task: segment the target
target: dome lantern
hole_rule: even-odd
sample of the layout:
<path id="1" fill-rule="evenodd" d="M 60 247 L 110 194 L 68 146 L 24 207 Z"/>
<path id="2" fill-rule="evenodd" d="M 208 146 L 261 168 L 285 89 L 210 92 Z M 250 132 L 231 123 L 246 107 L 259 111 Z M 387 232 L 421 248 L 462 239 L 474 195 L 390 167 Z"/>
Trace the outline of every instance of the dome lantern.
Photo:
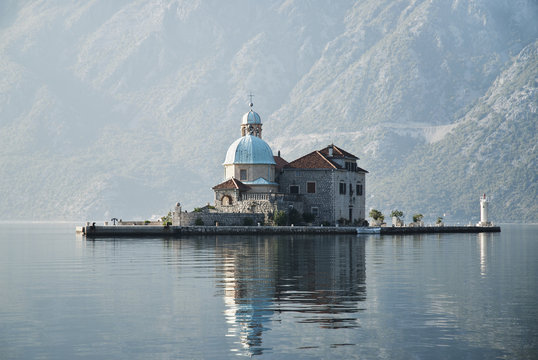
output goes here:
<path id="1" fill-rule="evenodd" d="M 241 136 L 245 136 L 249 134 L 256 136 L 260 138 L 262 137 L 262 124 L 260 115 L 251 108 L 253 107 L 252 98 L 250 104 L 249 102 L 250 111 L 244 114 L 242 118 L 241 129 Z M 254 95 L 250 95 L 251 97 Z"/>

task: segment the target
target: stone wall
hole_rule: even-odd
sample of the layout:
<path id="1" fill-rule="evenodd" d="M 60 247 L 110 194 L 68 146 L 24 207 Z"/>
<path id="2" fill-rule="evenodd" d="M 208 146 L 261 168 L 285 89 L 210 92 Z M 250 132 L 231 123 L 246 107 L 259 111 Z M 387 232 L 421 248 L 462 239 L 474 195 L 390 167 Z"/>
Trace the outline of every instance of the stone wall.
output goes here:
<path id="1" fill-rule="evenodd" d="M 337 223 L 341 218 L 349 220 L 349 209 L 352 208 L 352 222 L 358 222 L 365 219 L 365 174 L 360 172 L 343 170 L 301 169 L 284 169 L 279 177 L 280 187 L 279 191 L 290 196 L 290 186 L 294 185 L 299 187 L 299 193 L 295 196 L 302 204 L 302 210 L 296 209 L 301 212 L 312 213 L 316 207 L 318 210 L 318 215 L 314 224 L 320 224 L 326 222 L 333 224 Z M 307 188 L 307 182 L 315 182 L 315 193 L 308 193 Z M 357 195 L 356 190 L 356 184 L 362 184 L 362 195 Z M 346 194 L 340 194 L 340 183 L 345 184 L 346 190 Z M 351 183 L 351 193 L 349 187 Z"/>
<path id="2" fill-rule="evenodd" d="M 267 224 L 272 222 L 273 214 L 277 209 L 277 199 L 275 194 L 243 193 L 241 196 L 239 201 L 235 200 L 231 205 L 224 206 L 221 201 L 216 201 L 216 210 L 220 213 L 231 213 L 238 214 L 236 213 L 247 214 L 260 214 L 265 218 L 262 222 Z"/>
<path id="3" fill-rule="evenodd" d="M 280 176 L 280 192 L 286 194 L 290 194 L 290 186 L 295 185 L 299 187 L 299 192 L 296 196 L 302 203 L 302 209 L 296 209 L 300 212 L 312 213 L 315 210 L 312 208 L 317 208 L 318 214 L 314 223 L 319 224 L 325 222 L 335 224 L 334 211 L 334 193 L 332 181 L 332 170 L 304 169 L 285 169 Z M 315 193 L 307 193 L 307 182 L 315 182 Z"/>
<path id="4" fill-rule="evenodd" d="M 342 218 L 348 220 L 349 220 L 349 209 L 352 208 L 352 222 L 366 218 L 365 209 L 365 195 L 366 189 L 365 178 L 365 174 L 360 172 L 339 170 L 333 173 L 334 189 L 334 204 L 335 220 L 337 221 Z M 358 195 L 356 191 L 357 184 L 362 184 L 362 195 Z M 344 194 L 340 194 L 340 183 L 343 183 L 346 189 Z"/>
<path id="5" fill-rule="evenodd" d="M 259 223 L 263 225 L 265 220 L 265 215 L 262 213 L 230 213 L 208 212 L 196 212 L 183 212 L 178 214 L 174 214 L 174 226 L 193 226 L 200 225 L 213 226 L 217 224 L 221 226 L 239 226 L 244 225 L 248 222 L 253 225 L 257 225 Z"/>

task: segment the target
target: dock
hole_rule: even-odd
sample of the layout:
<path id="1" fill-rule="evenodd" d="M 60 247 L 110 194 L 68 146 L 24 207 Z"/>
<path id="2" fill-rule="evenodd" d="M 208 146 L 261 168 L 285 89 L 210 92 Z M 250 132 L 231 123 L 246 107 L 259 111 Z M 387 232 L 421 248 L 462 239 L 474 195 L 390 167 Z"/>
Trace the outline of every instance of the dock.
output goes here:
<path id="1" fill-rule="evenodd" d="M 76 227 L 76 231 L 89 238 L 106 237 L 176 237 L 192 235 L 245 235 L 268 234 L 360 234 L 398 235 L 420 234 L 437 233 L 466 233 L 501 232 L 500 226 L 446 226 L 438 227 L 434 226 L 414 227 L 369 227 L 365 228 L 349 227 L 317 226 L 173 226 L 151 225 L 88 225 Z"/>

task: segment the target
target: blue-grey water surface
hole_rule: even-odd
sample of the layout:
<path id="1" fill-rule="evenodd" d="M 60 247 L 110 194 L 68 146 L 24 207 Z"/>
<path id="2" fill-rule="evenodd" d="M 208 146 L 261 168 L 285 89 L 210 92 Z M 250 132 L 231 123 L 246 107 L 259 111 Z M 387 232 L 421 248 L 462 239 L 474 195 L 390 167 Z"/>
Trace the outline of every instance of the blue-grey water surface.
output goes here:
<path id="1" fill-rule="evenodd" d="M 505 225 L 498 234 L 450 234 L 410 236 L 213 236 L 203 237 L 88 240 L 74 234 L 74 224 L 0 224 L 0 359 L 222 359 L 242 357 L 285 359 L 538 359 L 538 225 Z"/>

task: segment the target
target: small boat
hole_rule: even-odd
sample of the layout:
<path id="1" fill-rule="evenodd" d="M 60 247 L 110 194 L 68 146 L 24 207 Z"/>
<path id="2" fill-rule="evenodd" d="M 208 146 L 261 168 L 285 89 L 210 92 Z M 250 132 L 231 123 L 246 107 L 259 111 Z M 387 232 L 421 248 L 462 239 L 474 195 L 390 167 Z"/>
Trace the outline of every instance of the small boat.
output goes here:
<path id="1" fill-rule="evenodd" d="M 357 227 L 357 234 L 380 234 L 381 230 L 381 227 Z"/>

